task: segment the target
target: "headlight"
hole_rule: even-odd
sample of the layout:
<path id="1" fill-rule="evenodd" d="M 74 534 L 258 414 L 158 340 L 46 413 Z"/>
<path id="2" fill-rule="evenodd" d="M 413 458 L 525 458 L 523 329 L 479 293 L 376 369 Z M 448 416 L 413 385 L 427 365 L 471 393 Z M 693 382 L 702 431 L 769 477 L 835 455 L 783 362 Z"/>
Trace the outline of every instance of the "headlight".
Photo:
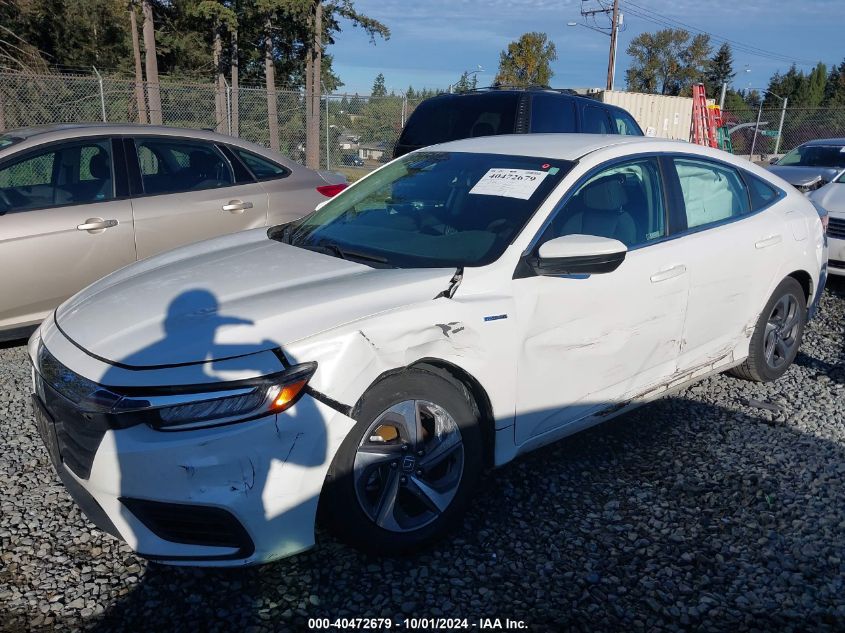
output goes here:
<path id="1" fill-rule="evenodd" d="M 102 417 L 110 428 L 125 428 L 143 423 L 162 430 L 180 430 L 214 426 L 246 421 L 270 414 L 281 413 L 293 406 L 304 393 L 308 382 L 316 370 L 317 364 L 313 362 L 296 365 L 277 373 L 256 378 L 237 381 L 195 385 L 152 387 L 131 387 L 103 386 L 79 375 L 59 363 L 41 344 L 38 349 L 34 391 L 45 403 L 48 398 L 47 390 L 72 403 L 77 410 L 88 417 Z"/>
<path id="2" fill-rule="evenodd" d="M 142 418 L 145 423 L 162 430 L 180 430 L 234 423 L 283 412 L 293 406 L 304 393 L 307 384 L 317 367 L 317 363 L 305 363 L 290 368 L 280 373 L 243 381 L 185 387 L 174 387 L 152 393 L 126 395 L 116 407 L 114 413 L 119 417 Z"/>

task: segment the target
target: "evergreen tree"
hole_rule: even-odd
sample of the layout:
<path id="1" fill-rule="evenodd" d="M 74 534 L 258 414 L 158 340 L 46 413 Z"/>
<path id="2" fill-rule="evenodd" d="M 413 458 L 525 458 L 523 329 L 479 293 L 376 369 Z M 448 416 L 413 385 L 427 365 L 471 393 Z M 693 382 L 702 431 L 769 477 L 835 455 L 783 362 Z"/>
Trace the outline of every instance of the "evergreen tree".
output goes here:
<path id="1" fill-rule="evenodd" d="M 827 106 L 840 107 L 845 105 L 845 60 L 837 66 L 833 65 L 826 82 L 823 104 Z"/>
<path id="2" fill-rule="evenodd" d="M 371 92 L 371 97 L 383 97 L 387 95 L 384 75 L 380 72 L 375 78 Z"/>
<path id="3" fill-rule="evenodd" d="M 736 74 L 733 68 L 733 58 L 732 51 L 729 44 L 725 43 L 718 50 L 709 63 L 704 82 L 706 87 L 706 91 L 708 96 L 718 99 L 723 84 L 730 84 Z"/>

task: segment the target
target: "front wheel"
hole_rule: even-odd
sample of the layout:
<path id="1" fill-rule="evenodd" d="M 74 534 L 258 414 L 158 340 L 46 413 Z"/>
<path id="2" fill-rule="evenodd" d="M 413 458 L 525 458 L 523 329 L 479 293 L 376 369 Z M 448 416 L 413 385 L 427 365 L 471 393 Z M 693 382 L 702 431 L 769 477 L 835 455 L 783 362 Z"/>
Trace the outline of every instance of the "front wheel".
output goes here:
<path id="1" fill-rule="evenodd" d="M 373 553 L 391 555 L 418 548 L 441 536 L 463 513 L 482 467 L 482 444 L 478 413 L 467 390 L 458 382 L 446 376 L 415 368 L 385 378 L 377 383 L 363 396 L 356 418 L 358 422 L 342 444 L 329 471 L 321 500 L 322 509 L 333 532 L 355 547 Z"/>
<path id="2" fill-rule="evenodd" d="M 730 371 L 740 378 L 762 382 L 772 381 L 779 378 L 785 373 L 796 357 L 801 341 L 806 320 L 807 311 L 804 290 L 794 278 L 788 277 L 779 284 L 758 319 L 750 342 L 749 355 L 745 362 Z"/>

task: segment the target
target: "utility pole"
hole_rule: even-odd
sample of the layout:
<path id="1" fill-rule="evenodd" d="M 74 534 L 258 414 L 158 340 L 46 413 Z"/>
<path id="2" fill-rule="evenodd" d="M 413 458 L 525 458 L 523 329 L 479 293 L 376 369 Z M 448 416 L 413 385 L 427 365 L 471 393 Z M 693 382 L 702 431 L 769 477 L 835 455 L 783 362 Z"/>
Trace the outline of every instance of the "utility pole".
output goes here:
<path id="1" fill-rule="evenodd" d="M 621 15 L 620 14 L 620 0 L 613 0 L 613 7 L 606 7 L 601 3 L 602 8 L 598 9 L 585 10 L 582 3 L 581 15 L 584 17 L 592 17 L 598 14 L 610 15 L 611 19 L 610 33 L 607 32 L 606 27 L 600 28 L 586 24 L 582 25 L 610 36 L 610 44 L 606 88 L 608 90 L 613 90 L 615 77 L 616 55 L 618 35 Z M 573 21 L 570 25 L 576 25 Z"/>
<path id="2" fill-rule="evenodd" d="M 614 0 L 613 7 L 612 16 L 611 37 L 607 81 L 607 90 L 613 90 L 614 86 L 618 29 L 619 7 L 619 0 Z"/>

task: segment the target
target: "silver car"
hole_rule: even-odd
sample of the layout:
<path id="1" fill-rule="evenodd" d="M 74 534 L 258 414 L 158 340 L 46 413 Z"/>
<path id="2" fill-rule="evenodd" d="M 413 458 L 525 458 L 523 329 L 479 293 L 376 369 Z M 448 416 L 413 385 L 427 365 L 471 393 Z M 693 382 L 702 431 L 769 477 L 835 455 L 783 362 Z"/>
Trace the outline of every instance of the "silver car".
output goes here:
<path id="1" fill-rule="evenodd" d="M 773 161 L 770 170 L 804 193 L 808 193 L 815 190 L 836 179 L 845 169 L 845 138 L 813 140 L 796 147 L 781 158 Z"/>
<path id="2" fill-rule="evenodd" d="M 123 266 L 177 246 L 233 232 L 287 222 L 307 214 L 346 185 L 343 175 L 311 170 L 261 146 L 208 131 L 136 125 L 66 124 L 17 129 L 0 136 L 0 341 L 21 337 L 68 297 L 99 278 Z"/>

